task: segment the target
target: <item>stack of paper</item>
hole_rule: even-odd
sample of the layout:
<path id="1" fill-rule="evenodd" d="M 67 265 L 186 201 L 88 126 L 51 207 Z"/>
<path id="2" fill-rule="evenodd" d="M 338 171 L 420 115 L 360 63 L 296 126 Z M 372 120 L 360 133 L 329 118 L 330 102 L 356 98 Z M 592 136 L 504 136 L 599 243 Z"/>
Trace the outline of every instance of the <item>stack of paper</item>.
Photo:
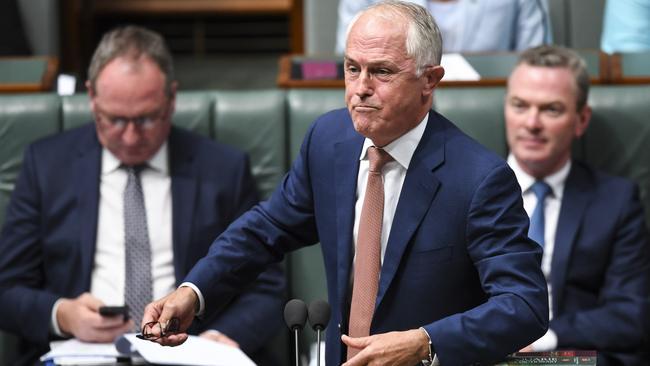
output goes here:
<path id="1" fill-rule="evenodd" d="M 190 336 L 186 342 L 176 347 L 164 347 L 152 342 L 139 339 L 133 334 L 126 334 L 118 339 L 115 344 L 84 343 L 74 339 L 51 343 L 51 351 L 41 357 L 42 362 L 51 361 L 58 365 L 119 365 L 121 361 L 128 364 L 149 363 L 164 365 L 213 366 L 256 366 L 240 349 L 195 336 Z"/>

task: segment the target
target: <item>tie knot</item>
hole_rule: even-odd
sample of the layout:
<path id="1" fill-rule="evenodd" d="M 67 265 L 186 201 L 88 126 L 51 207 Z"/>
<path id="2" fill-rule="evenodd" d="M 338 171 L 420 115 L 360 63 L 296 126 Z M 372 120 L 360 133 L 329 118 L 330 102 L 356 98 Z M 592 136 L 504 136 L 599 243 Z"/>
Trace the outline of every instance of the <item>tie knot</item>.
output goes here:
<path id="1" fill-rule="evenodd" d="M 141 163 L 143 164 L 131 165 L 122 164 L 122 168 L 126 170 L 129 175 L 132 175 L 139 176 L 142 171 L 148 167 L 147 163 Z"/>
<path id="2" fill-rule="evenodd" d="M 389 153 L 382 149 L 374 146 L 369 147 L 367 152 L 369 161 L 369 172 L 380 173 L 384 165 L 389 162 L 393 160 L 393 159 Z"/>
<path id="3" fill-rule="evenodd" d="M 550 186 L 546 183 L 544 181 L 538 180 L 531 187 L 531 189 L 535 194 L 539 202 L 544 201 L 547 196 L 552 193 L 552 190 Z"/>

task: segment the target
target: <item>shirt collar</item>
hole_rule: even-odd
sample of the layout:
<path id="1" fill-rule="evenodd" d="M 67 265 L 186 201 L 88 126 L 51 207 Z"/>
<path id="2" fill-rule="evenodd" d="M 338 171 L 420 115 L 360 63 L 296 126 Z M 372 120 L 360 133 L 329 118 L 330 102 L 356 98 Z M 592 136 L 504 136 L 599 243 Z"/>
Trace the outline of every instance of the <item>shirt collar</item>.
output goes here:
<path id="1" fill-rule="evenodd" d="M 165 141 L 151 159 L 147 163 L 148 168 L 152 169 L 164 175 L 169 175 L 168 160 L 168 146 L 167 141 Z M 122 164 L 120 160 L 106 148 L 102 148 L 102 175 L 111 173 L 120 168 Z"/>
<path id="2" fill-rule="evenodd" d="M 429 113 L 428 112 L 420 123 L 409 131 L 382 148 L 390 154 L 393 159 L 406 169 L 408 169 L 410 162 L 427 126 Z M 364 142 L 359 160 L 367 160 L 367 149 L 375 144 L 367 137 Z"/>
<path id="3" fill-rule="evenodd" d="M 572 164 L 570 158 L 559 171 L 543 178 L 543 181 L 547 183 L 552 189 L 553 195 L 556 199 L 561 200 L 563 195 L 564 186 Z M 531 187 L 537 179 L 526 173 L 519 164 L 511 152 L 508 156 L 507 162 L 515 174 L 518 182 L 519 182 L 521 189 L 524 194 L 528 193 Z"/>

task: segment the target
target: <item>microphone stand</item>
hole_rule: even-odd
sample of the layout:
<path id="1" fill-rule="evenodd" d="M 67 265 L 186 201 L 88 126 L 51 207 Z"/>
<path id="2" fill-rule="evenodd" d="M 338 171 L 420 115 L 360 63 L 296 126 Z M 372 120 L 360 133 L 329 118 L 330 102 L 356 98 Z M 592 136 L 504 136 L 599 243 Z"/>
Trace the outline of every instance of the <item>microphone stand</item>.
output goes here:
<path id="1" fill-rule="evenodd" d="M 304 327 L 308 314 L 308 310 L 304 301 L 297 299 L 292 299 L 285 305 L 284 312 L 284 316 L 285 322 L 294 335 L 295 357 L 295 366 L 300 366 L 299 339 L 298 341 L 299 331 Z"/>
<path id="2" fill-rule="evenodd" d="M 320 366 L 321 358 L 321 328 L 319 327 L 318 326 L 316 331 L 317 337 L 317 361 L 316 365 L 319 366 Z"/>
<path id="3" fill-rule="evenodd" d="M 295 364 L 296 366 L 300 366 L 299 361 L 299 352 L 298 345 L 299 347 L 298 336 L 298 327 L 295 327 L 294 330 L 294 338 L 295 360 Z"/>

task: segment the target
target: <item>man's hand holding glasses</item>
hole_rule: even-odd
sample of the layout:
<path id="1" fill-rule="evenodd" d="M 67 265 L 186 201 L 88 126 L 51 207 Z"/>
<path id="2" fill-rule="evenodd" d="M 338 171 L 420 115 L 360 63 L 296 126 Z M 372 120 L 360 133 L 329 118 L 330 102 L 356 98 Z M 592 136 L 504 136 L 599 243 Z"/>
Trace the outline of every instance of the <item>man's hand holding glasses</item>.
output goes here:
<path id="1" fill-rule="evenodd" d="M 149 340 L 160 344 L 164 346 L 176 346 L 182 344 L 187 340 L 188 336 L 186 332 L 193 320 L 197 306 L 198 298 L 195 292 L 190 287 L 180 287 L 169 295 L 159 300 L 153 302 L 147 305 L 144 311 L 142 325 L 142 332 L 137 338 Z"/>

